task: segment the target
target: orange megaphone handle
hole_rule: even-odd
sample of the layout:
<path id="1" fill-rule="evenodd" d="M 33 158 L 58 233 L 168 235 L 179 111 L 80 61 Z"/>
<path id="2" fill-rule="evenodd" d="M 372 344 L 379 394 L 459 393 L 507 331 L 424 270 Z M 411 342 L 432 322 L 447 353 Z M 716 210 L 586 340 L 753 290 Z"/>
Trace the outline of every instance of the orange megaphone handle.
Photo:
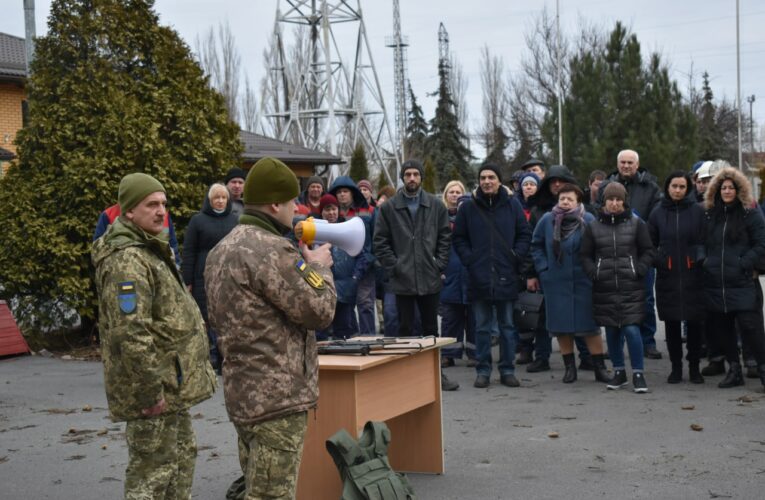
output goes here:
<path id="1" fill-rule="evenodd" d="M 314 242 L 316 234 L 316 226 L 314 222 L 312 217 L 309 218 L 296 224 L 294 231 L 296 238 L 303 241 L 305 243 L 310 245 Z"/>

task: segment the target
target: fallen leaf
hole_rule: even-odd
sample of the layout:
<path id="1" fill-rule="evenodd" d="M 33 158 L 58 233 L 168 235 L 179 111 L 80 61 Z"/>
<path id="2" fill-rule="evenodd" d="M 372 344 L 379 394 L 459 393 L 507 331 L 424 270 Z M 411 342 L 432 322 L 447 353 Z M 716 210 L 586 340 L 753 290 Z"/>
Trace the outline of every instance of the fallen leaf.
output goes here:
<path id="1" fill-rule="evenodd" d="M 85 405 L 82 409 L 83 412 L 91 412 L 92 410 L 92 406 L 88 405 Z"/>
<path id="2" fill-rule="evenodd" d="M 1 457 L 0 458 L 0 463 L 3 463 L 8 461 L 8 457 L 7 456 L 3 456 Z"/>
<path id="3" fill-rule="evenodd" d="M 559 437 L 559 433 L 554 431 L 550 432 L 548 434 L 549 439 L 550 438 L 557 438 Z"/>
<path id="4" fill-rule="evenodd" d="M 101 446 L 102 451 L 103 450 L 106 450 L 107 449 L 107 445 L 105 444 Z"/>
<path id="5" fill-rule="evenodd" d="M 74 455 L 64 459 L 67 460 L 81 460 L 87 457 L 84 455 Z"/>
<path id="6" fill-rule="evenodd" d="M 695 405 L 684 405 L 680 408 L 682 408 L 682 410 L 693 410 L 695 409 Z"/>
<path id="7" fill-rule="evenodd" d="M 106 435 L 108 432 L 108 430 L 104 428 L 104 429 L 101 430 L 97 432 L 97 435 L 100 436 Z"/>
<path id="8" fill-rule="evenodd" d="M 694 423 L 690 425 L 690 428 L 695 431 L 702 431 L 704 427 L 699 424 Z"/>
<path id="9" fill-rule="evenodd" d="M 748 395 L 745 395 L 739 398 L 738 397 L 738 401 L 744 403 L 749 403 L 753 402 L 753 398 L 752 397 Z"/>
<path id="10" fill-rule="evenodd" d="M 204 418 L 203 414 L 201 413 L 196 413 L 190 418 L 195 419 L 200 419 Z"/>
<path id="11" fill-rule="evenodd" d="M 76 413 L 77 409 L 50 408 L 52 409 L 49 409 L 41 410 L 41 412 L 45 412 L 49 414 L 53 414 L 68 415 L 74 413 Z"/>

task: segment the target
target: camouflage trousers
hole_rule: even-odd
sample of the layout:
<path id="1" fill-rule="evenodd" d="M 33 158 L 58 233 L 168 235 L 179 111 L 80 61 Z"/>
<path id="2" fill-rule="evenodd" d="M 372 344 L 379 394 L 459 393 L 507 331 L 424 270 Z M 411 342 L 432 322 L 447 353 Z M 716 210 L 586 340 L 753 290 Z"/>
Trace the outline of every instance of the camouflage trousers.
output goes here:
<path id="1" fill-rule="evenodd" d="M 302 412 L 252 425 L 235 425 L 238 436 L 239 459 L 245 478 L 246 490 L 245 500 L 276 499 L 290 499 L 294 498 L 305 433 L 307 428 L 307 412 Z"/>
<path id="2" fill-rule="evenodd" d="M 185 410 L 180 412 L 151 418 L 127 421 L 126 434 L 129 453 L 129 461 L 126 472 L 125 493 L 125 500 L 187 500 L 191 498 L 192 485 L 197 451 L 195 438 L 189 412 Z"/>

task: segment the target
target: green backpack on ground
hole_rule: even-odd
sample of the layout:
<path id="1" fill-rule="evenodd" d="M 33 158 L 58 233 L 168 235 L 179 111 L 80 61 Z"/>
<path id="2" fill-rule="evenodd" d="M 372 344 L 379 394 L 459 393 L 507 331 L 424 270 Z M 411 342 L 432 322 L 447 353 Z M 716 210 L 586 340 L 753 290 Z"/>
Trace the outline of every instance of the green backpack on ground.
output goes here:
<path id="1" fill-rule="evenodd" d="M 326 441 L 326 446 L 339 471 L 343 485 L 341 500 L 415 500 L 414 491 L 403 474 L 398 474 L 391 468 L 387 455 L 388 446 L 391 440 L 391 433 L 385 423 L 368 421 L 365 425 L 362 433 L 357 442 L 345 429 L 341 429 Z"/>

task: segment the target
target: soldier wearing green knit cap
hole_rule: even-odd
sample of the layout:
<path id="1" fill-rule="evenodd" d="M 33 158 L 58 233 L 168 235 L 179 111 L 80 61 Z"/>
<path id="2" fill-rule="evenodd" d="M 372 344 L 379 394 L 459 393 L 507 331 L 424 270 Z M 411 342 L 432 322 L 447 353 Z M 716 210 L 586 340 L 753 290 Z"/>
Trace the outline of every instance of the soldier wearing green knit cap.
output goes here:
<path id="1" fill-rule="evenodd" d="M 164 186 L 154 178 L 141 172 L 125 176 L 120 183 L 118 198 L 121 214 L 92 248 L 92 259 L 95 266 L 99 305 L 99 322 L 106 394 L 111 418 L 115 421 L 126 421 L 126 433 L 129 455 L 125 484 L 125 499 L 162 498 L 190 499 L 196 456 L 196 445 L 189 412 L 190 407 L 212 396 L 216 383 L 215 375 L 208 360 L 208 342 L 201 313 L 177 270 L 168 241 L 163 232 L 167 201 Z"/>
<path id="2" fill-rule="evenodd" d="M 224 360 L 222 369 L 227 412 L 238 434 L 238 449 L 246 490 L 246 498 L 293 498 L 307 423 L 307 410 L 316 407 L 318 397 L 318 360 L 314 330 L 326 328 L 332 321 L 335 309 L 336 293 L 331 271 L 332 261 L 328 243 L 312 250 L 305 246 L 298 249 L 284 236 L 289 232 L 299 191 L 298 179 L 285 163 L 273 158 L 263 158 L 252 167 L 246 178 L 243 197 L 245 206 L 239 225 L 220 241 L 208 255 L 205 274 L 209 322 L 219 334 L 219 347 Z"/>

